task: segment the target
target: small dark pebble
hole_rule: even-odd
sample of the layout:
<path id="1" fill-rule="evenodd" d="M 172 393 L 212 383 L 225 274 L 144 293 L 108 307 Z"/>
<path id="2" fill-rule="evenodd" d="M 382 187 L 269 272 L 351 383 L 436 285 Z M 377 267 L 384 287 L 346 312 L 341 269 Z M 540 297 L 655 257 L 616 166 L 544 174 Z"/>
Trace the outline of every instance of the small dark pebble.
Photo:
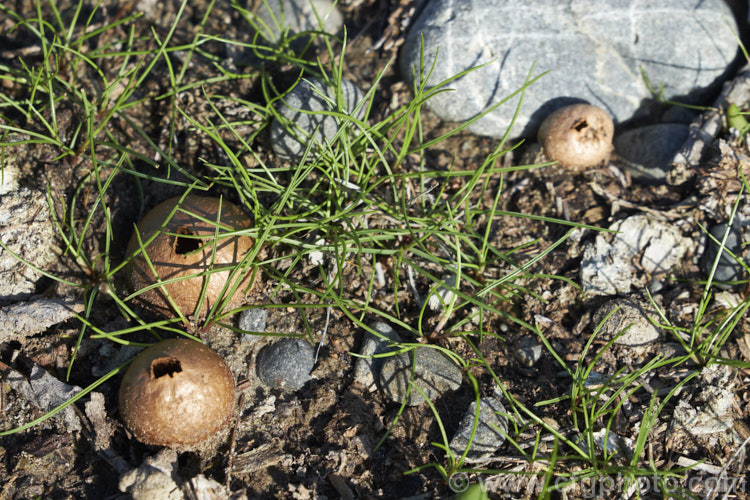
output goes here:
<path id="1" fill-rule="evenodd" d="M 313 368 L 315 359 L 315 350 L 309 342 L 299 339 L 284 338 L 272 344 L 263 347 L 258 354 L 256 362 L 256 372 L 262 383 L 270 387 L 289 391 L 301 388 L 307 381 L 311 379 L 310 374 Z"/>
<path id="2" fill-rule="evenodd" d="M 415 474 L 410 474 L 405 476 L 397 482 L 398 486 L 397 491 L 404 497 L 416 495 L 421 491 L 424 485 L 424 480 L 422 476 Z"/>
<path id="3" fill-rule="evenodd" d="M 747 278 L 744 267 L 738 262 L 727 253 L 723 252 L 719 260 L 713 279 L 716 282 L 725 282 L 742 280 Z M 727 237 L 724 247 L 739 257 L 742 257 L 742 237 L 740 225 L 735 220 Z M 706 243 L 706 249 L 700 264 L 706 280 L 709 275 L 717 256 L 720 246 L 709 238 Z M 720 243 L 727 228 L 727 223 L 721 223 L 713 226 L 709 229 L 710 234 Z M 732 285 L 722 284 L 716 284 L 717 287 L 724 289 L 729 289 Z"/>

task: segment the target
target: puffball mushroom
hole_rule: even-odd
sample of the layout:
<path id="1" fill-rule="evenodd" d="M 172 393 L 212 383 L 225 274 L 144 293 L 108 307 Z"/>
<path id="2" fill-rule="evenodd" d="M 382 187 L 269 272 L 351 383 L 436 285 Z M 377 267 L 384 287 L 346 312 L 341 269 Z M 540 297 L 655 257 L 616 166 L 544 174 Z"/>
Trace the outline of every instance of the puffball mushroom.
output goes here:
<path id="1" fill-rule="evenodd" d="M 146 444 L 187 448 L 197 445 L 218 433 L 226 426 L 234 412 L 235 402 L 235 383 L 233 375 L 224 361 L 217 353 L 199 342 L 187 339 L 169 339 L 156 343 L 137 355 L 124 375 L 119 392 L 119 411 L 124 424 L 136 439 Z"/>
<path id="2" fill-rule="evenodd" d="M 245 235 L 233 235 L 228 233 L 252 227 L 252 220 L 239 208 L 226 200 L 188 195 L 180 202 L 180 197 L 171 198 L 156 206 L 139 221 L 128 245 L 128 255 L 135 253 L 156 233 L 156 237 L 145 248 L 146 256 L 141 252 L 131 261 L 126 272 L 130 288 L 134 292 L 161 282 L 168 282 L 146 290 L 134 297 L 133 302 L 145 309 L 164 316 L 172 316 L 175 312 L 169 302 L 167 294 L 184 315 L 203 316 L 237 284 L 231 297 L 226 297 L 226 307 L 234 307 L 239 305 L 254 273 L 252 269 L 241 269 L 231 277 L 231 283 L 227 284 L 232 272 L 251 248 L 254 240 Z M 202 292 L 205 287 L 205 295 L 199 307 Z"/>
<path id="3" fill-rule="evenodd" d="M 585 168 L 598 165 L 608 158 L 613 148 L 612 143 L 614 132 L 614 125 L 612 120 L 604 110 L 593 105 L 580 103 L 563 107 L 549 115 L 542 123 L 538 132 L 538 141 L 542 144 L 544 152 L 548 159 L 558 162 L 560 165 Z"/>

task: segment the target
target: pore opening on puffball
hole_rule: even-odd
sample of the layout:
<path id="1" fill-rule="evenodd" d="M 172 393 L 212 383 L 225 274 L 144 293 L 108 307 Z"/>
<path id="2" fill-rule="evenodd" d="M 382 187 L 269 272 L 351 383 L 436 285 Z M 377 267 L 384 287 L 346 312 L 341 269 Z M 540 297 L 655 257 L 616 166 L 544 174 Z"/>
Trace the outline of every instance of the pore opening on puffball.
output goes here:
<path id="1" fill-rule="evenodd" d="M 189 236 L 198 236 L 186 228 L 180 227 L 177 231 L 178 236 L 175 237 L 175 241 L 173 246 L 175 254 L 182 255 L 187 254 L 199 249 L 202 243 L 202 240 L 198 238 L 189 238 L 183 237 L 180 235 Z"/>
<path id="2" fill-rule="evenodd" d="M 167 376 L 173 377 L 175 373 L 181 372 L 182 368 L 179 360 L 171 357 L 167 357 L 163 358 L 160 358 L 153 361 L 151 366 L 153 378 L 158 378 L 163 376 Z"/>

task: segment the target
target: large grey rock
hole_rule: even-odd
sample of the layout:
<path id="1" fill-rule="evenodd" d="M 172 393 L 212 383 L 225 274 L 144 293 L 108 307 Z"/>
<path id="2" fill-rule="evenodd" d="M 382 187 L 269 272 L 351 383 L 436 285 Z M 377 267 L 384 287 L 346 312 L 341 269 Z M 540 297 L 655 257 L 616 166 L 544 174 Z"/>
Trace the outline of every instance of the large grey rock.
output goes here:
<path id="1" fill-rule="evenodd" d="M 320 31 L 321 24 L 326 33 L 335 34 L 339 32 L 343 25 L 343 18 L 338 8 L 334 6 L 332 0 L 262 0 L 257 9 L 255 21 L 262 37 L 271 42 L 277 42 L 282 31 L 288 30 L 291 35 L 308 31 Z"/>
<path id="2" fill-rule="evenodd" d="M 521 3 L 509 0 L 434 0 L 428 3 L 408 34 L 401 60 L 402 74 L 413 85 L 413 70 L 419 66 L 420 36 L 424 36 L 425 71 L 430 69 L 438 52 L 438 60 L 428 82 L 428 88 L 471 67 L 489 63 L 446 86 L 456 91 L 437 94 L 428 104 L 441 118 L 452 121 L 463 121 L 475 116 L 522 86 L 532 67 L 534 75 L 550 71 L 528 89 L 517 122 L 529 136 L 550 111 L 576 100 L 584 100 L 604 108 L 619 122 L 630 118 L 644 99 L 651 95 L 641 76 L 641 69 L 655 88 L 663 85 L 666 98 L 674 98 L 711 85 L 725 71 L 737 52 L 736 26 L 731 11 L 722 0 L 661 0 L 649 2 L 630 0 L 533 0 Z M 518 101 L 517 96 L 468 127 L 475 134 L 499 137 L 506 133 Z"/>
<path id="3" fill-rule="evenodd" d="M 400 403 L 404 400 L 412 378 L 412 356 L 415 356 L 414 377 L 414 385 L 422 389 L 430 400 L 434 400 L 450 390 L 455 390 L 460 386 L 462 379 L 462 373 L 457 365 L 435 349 L 424 347 L 417 349 L 413 352 L 407 352 L 386 358 L 382 366 L 379 380 L 382 390 L 394 401 Z M 420 404 L 425 400 L 415 386 L 409 394 L 408 405 L 413 406 Z"/>
<path id="4" fill-rule="evenodd" d="M 650 317 L 657 318 L 657 314 L 650 305 L 633 299 L 623 299 L 621 300 L 612 300 L 604 304 L 594 313 L 593 320 L 594 325 L 601 323 L 608 314 L 613 313 L 602 326 L 600 332 L 607 341 L 620 334 L 615 343 L 624 345 L 635 346 L 644 345 L 659 339 L 660 330 L 650 321 Z"/>
<path id="5" fill-rule="evenodd" d="M 614 145 L 617 153 L 628 162 L 627 167 L 633 179 L 644 184 L 659 185 L 666 184 L 666 174 L 671 168 L 671 160 L 684 143 L 688 137 L 690 128 L 687 124 L 663 123 L 638 128 L 627 131 L 614 138 Z"/>
<path id="6" fill-rule="evenodd" d="M 661 122 L 666 123 L 689 125 L 699 118 L 700 114 L 698 110 L 689 108 L 682 105 L 672 105 L 664 111 L 661 117 Z"/>
<path id="7" fill-rule="evenodd" d="M 333 141 L 341 125 L 340 120 L 333 116 L 319 113 L 337 111 L 352 115 L 363 98 L 363 93 L 351 82 L 344 80 L 341 84 L 342 103 L 337 104 L 336 91 L 319 80 L 311 78 L 299 82 L 279 103 L 277 110 L 282 119 L 275 118 L 270 129 L 272 147 L 275 153 L 282 158 L 294 161 L 302 159 L 309 142 L 313 142 L 309 159 L 313 159 Z M 359 108 L 354 116 L 360 120 L 364 118 L 365 106 Z"/>
<path id="8" fill-rule="evenodd" d="M 585 245 L 580 270 L 581 285 L 587 294 L 596 295 L 628 294 L 632 285 L 639 284 L 644 278 L 662 276 L 682 261 L 689 248 L 694 245 L 691 240 L 682 236 L 677 228 L 668 223 L 660 221 L 650 215 L 638 214 L 613 223 L 609 229 L 618 233 L 599 233 L 593 242 Z"/>
<path id="9" fill-rule="evenodd" d="M 472 402 L 463 417 L 456 433 L 450 442 L 449 446 L 453 454 L 458 457 L 462 455 L 469 443 L 473 431 L 474 435 L 470 449 L 466 456 L 466 461 L 471 462 L 484 460 L 490 457 L 505 441 L 508 428 L 508 420 L 505 415 L 506 411 L 500 400 L 499 394 L 480 398 L 478 422 L 474 431 L 474 423 L 476 408 L 476 401 Z"/>

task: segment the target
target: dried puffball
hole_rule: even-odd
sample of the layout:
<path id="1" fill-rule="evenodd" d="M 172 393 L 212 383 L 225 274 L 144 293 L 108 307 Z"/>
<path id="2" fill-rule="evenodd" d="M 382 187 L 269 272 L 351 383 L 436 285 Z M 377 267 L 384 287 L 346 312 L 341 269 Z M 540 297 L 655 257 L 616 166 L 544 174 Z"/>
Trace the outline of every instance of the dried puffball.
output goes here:
<path id="1" fill-rule="evenodd" d="M 561 166 L 582 167 L 592 167 L 602 163 L 608 158 L 613 148 L 612 141 L 614 134 L 614 125 L 612 120 L 606 112 L 600 108 L 589 104 L 574 104 L 559 109 L 548 116 L 542 123 L 538 132 L 538 141 L 542 144 L 544 152 L 549 160 L 558 162 Z"/>
<path id="2" fill-rule="evenodd" d="M 141 252 L 132 260 L 126 270 L 128 283 L 132 291 L 136 292 L 160 282 L 168 282 L 144 291 L 133 298 L 133 302 L 144 309 L 168 317 L 173 316 L 175 312 L 166 294 L 185 316 L 203 317 L 218 301 L 226 299 L 225 308 L 235 307 L 241 303 L 245 292 L 250 286 L 256 270 L 250 268 L 242 268 L 230 278 L 232 272 L 242 261 L 254 242 L 249 236 L 225 234 L 252 227 L 252 221 L 241 209 L 226 200 L 188 195 L 180 202 L 180 197 L 169 199 L 156 206 L 139 221 L 127 249 L 128 255 L 134 254 L 156 233 L 155 238 L 145 248 L 147 257 Z M 234 286 L 234 294 L 228 296 Z M 173 211 L 172 217 L 164 224 Z M 201 296 L 205 287 L 205 296 Z"/>
<path id="3" fill-rule="evenodd" d="M 235 384 L 233 375 L 222 358 L 207 346 L 189 339 L 168 339 L 155 344 L 142 352 L 133 360 L 122 380 L 119 395 L 119 411 L 124 424 L 137 440 L 149 445 L 188 448 L 198 445 L 220 432 L 229 422 L 235 408 Z"/>

